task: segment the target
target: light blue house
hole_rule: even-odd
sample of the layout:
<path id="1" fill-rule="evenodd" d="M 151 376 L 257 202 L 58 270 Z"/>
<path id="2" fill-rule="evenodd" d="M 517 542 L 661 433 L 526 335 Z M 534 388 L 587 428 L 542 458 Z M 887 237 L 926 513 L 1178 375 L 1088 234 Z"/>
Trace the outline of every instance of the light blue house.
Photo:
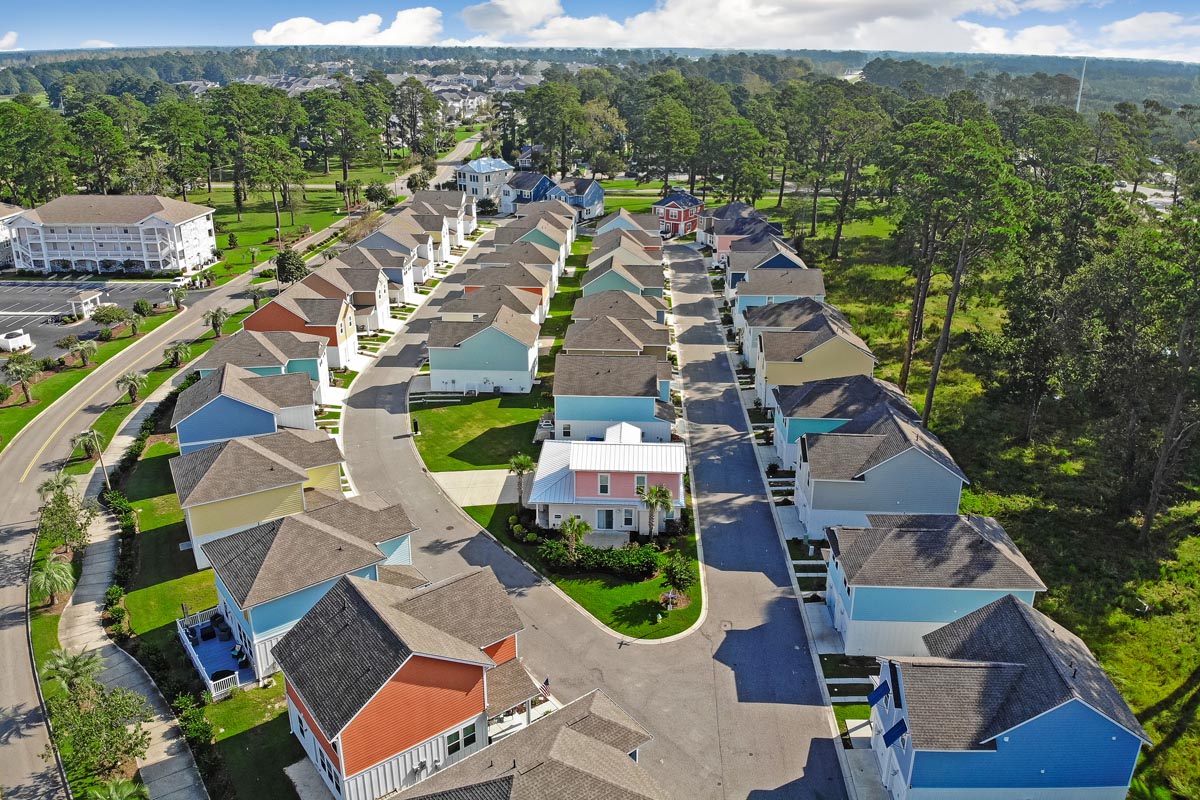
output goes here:
<path id="1" fill-rule="evenodd" d="M 784 269 L 757 269 L 750 271 L 734 290 L 733 319 L 734 326 L 740 331 L 746 327 L 745 313 L 752 308 L 806 298 L 823 301 L 825 296 L 825 289 L 822 271 L 818 269 L 798 268 Z"/>
<path id="2" fill-rule="evenodd" d="M 846 654 L 912 656 L 925 654 L 923 636 L 1009 594 L 1032 606 L 1036 593 L 1047 588 L 996 519 L 972 515 L 905 515 L 869 514 L 867 527 L 833 527 L 828 530 L 828 548 L 822 551 L 827 565 L 826 601 L 835 628 L 842 635 Z"/>
<path id="3" fill-rule="evenodd" d="M 337 502 L 304 513 L 273 520 L 201 545 L 212 566 L 218 595 L 218 612 L 250 657 L 255 675 L 259 680 L 279 670 L 271 652 L 274 645 L 342 576 L 349 575 L 415 587 L 427 582 L 411 566 L 410 534 L 416 530 L 400 505 L 389 505 L 376 495 L 368 494 Z"/>
<path id="4" fill-rule="evenodd" d="M 1044 800 L 1124 800 L 1142 745 L 1152 744 L 1132 711 L 1080 638 L 1010 594 L 924 636 L 928 657 L 882 658 L 876 687 L 869 696 L 873 751 L 882 783 L 894 800 L 989 800 L 1017 798 Z"/>
<path id="5" fill-rule="evenodd" d="M 330 386 L 329 369 L 326 353 L 329 340 L 324 336 L 287 331 L 255 331 L 244 330 L 218 340 L 208 352 L 195 362 L 192 368 L 204 377 L 225 364 L 233 364 L 258 375 L 275 375 L 289 373 L 306 373 L 314 383 L 317 403 L 328 402 Z"/>
<path id="6" fill-rule="evenodd" d="M 733 250 L 724 258 L 726 278 L 724 293 L 727 300 L 734 298 L 737 285 L 745 279 L 751 271 L 758 269 L 803 269 L 808 267 L 801 258 L 777 239 L 773 239 L 765 250 Z"/>
<path id="7" fill-rule="evenodd" d="M 624 257 L 624 250 L 618 249 L 610 257 L 600 260 L 597 264 L 589 266 L 581 281 L 583 297 L 607 291 L 625 291 L 640 295 L 659 298 L 664 298 L 664 275 L 662 265 L 656 264 L 634 263 L 633 259 Z"/>
<path id="8" fill-rule="evenodd" d="M 920 418 L 906 397 L 895 385 L 871 376 L 855 375 L 807 382 L 792 386 L 775 386 L 773 392 L 773 437 L 775 450 L 783 468 L 793 470 L 797 468 L 799 440 L 807 434 L 831 432 L 880 403 L 889 402 L 901 413 L 906 413 L 914 420 Z"/>
<path id="9" fill-rule="evenodd" d="M 595 231 L 596 236 L 614 230 L 622 229 L 634 231 L 643 231 L 655 234 L 660 234 L 660 228 L 658 217 L 653 213 L 639 214 L 633 214 L 623 208 L 619 208 L 596 222 Z"/>
<path id="10" fill-rule="evenodd" d="M 537 369 L 539 325 L 528 316 L 504 305 L 493 312 L 474 321 L 457 321 L 437 320 L 431 324 L 428 340 L 430 381 L 432 390 L 446 392 L 485 392 L 526 393 L 531 390 Z"/>
<path id="11" fill-rule="evenodd" d="M 210 372 L 179 395 L 174 410 L 171 424 L 177 433 L 181 453 L 189 453 L 230 439 L 277 433 L 282 428 L 316 430 L 313 382 L 307 373 L 288 373 L 272 375 L 257 375 L 234 364 L 226 364 Z"/>
<path id="12" fill-rule="evenodd" d="M 555 439 L 603 440 L 608 427 L 624 421 L 641 430 L 645 442 L 670 442 L 675 415 L 670 395 L 672 375 L 670 363 L 648 355 L 576 355 L 558 354 L 555 363 L 554 397 L 555 403 Z"/>
<path id="13" fill-rule="evenodd" d="M 579 219 L 585 220 L 595 219 L 604 216 L 605 202 L 605 191 L 599 182 L 593 179 L 585 178 L 568 178 L 561 181 L 548 192 L 548 198 L 562 200 L 575 209 Z"/>

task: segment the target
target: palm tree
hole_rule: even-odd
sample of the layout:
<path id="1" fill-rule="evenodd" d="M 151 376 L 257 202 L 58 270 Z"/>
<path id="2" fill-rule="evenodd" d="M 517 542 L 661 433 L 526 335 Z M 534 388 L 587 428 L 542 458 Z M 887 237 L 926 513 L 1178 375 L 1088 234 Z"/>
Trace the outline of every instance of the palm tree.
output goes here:
<path id="1" fill-rule="evenodd" d="M 58 593 L 71 591 L 75 585 L 75 576 L 70 563 L 66 561 L 58 554 L 51 554 L 32 570 L 29 583 L 31 593 L 38 595 L 48 595 L 50 607 L 56 605 L 56 597 Z"/>
<path id="2" fill-rule="evenodd" d="M 130 329 L 133 336 L 137 336 L 142 325 L 145 321 L 146 318 L 136 313 L 131 313 L 127 320 Z"/>
<path id="3" fill-rule="evenodd" d="M 67 475 L 60 471 L 54 475 L 46 479 L 39 484 L 38 489 L 39 494 L 44 502 L 47 497 L 52 496 L 61 492 L 69 494 L 74 494 L 78 488 L 74 477 Z"/>
<path id="4" fill-rule="evenodd" d="M 9 357 L 3 367 L 3 373 L 10 382 L 18 382 L 24 394 L 26 404 L 31 404 L 33 400 L 31 393 L 31 380 L 40 370 L 39 364 L 26 354 L 20 354 Z"/>
<path id="5" fill-rule="evenodd" d="M 130 371 L 118 378 L 115 385 L 119 389 L 128 392 L 131 403 L 137 403 L 139 393 L 146 385 L 148 380 L 146 375 L 135 371 Z"/>
<path id="6" fill-rule="evenodd" d="M 88 800 L 149 800 L 148 789 L 144 784 L 129 780 L 117 778 L 100 786 L 89 788 L 88 793 Z"/>
<path id="7" fill-rule="evenodd" d="M 87 680 L 94 678 L 104 667 L 102 657 L 96 651 L 74 654 L 60 648 L 51 651 L 42 671 L 43 679 L 55 678 L 62 682 L 68 689 L 72 689 Z"/>
<path id="8" fill-rule="evenodd" d="M 90 357 L 94 355 L 98 349 L 98 345 L 96 341 L 92 340 L 81 340 L 72 345 L 70 352 L 74 354 L 80 359 L 80 363 L 82 367 L 87 367 L 89 362 Z"/>
<path id="9" fill-rule="evenodd" d="M 86 458 L 91 459 L 96 457 L 99 451 L 98 446 L 98 436 L 94 430 L 89 429 L 73 436 L 70 441 L 73 452 L 76 449 L 82 449 Z"/>
<path id="10" fill-rule="evenodd" d="M 590 525 L 579 517 L 573 516 L 565 520 L 560 525 L 560 531 L 566 539 L 569 559 L 573 563 L 578 559 L 577 544 L 593 529 Z"/>
<path id="11" fill-rule="evenodd" d="M 163 354 L 164 358 L 168 359 L 172 367 L 180 367 L 186 360 L 190 359 L 191 353 L 191 346 L 186 342 L 180 341 L 172 344 L 164 349 Z"/>
<path id="12" fill-rule="evenodd" d="M 510 458 L 508 465 L 508 471 L 516 476 L 518 492 L 518 507 L 524 504 L 525 495 L 523 489 L 524 476 L 529 473 L 535 471 L 536 465 L 532 458 L 528 454 L 522 453 L 518 453 Z"/>
<path id="13" fill-rule="evenodd" d="M 222 327 L 229 319 L 231 315 L 229 311 L 220 307 L 218 307 L 205 312 L 204 311 L 203 320 L 213 330 L 215 338 L 220 338 L 222 334 Z"/>
<path id="14" fill-rule="evenodd" d="M 259 310 L 262 301 L 268 297 L 268 293 L 266 289 L 260 286 L 250 286 L 246 292 L 246 296 L 252 301 L 254 310 Z"/>
<path id="15" fill-rule="evenodd" d="M 663 485 L 659 484 L 652 486 L 638 488 L 637 493 L 648 511 L 648 526 L 651 537 L 656 537 L 658 533 L 657 523 L 657 515 L 659 511 L 664 513 L 672 507 L 673 497 L 669 489 Z"/>
<path id="16" fill-rule="evenodd" d="M 187 292 L 186 288 L 181 286 L 177 286 L 170 289 L 169 294 L 170 299 L 174 305 L 176 310 L 180 310 L 183 304 L 183 300 L 186 298 Z"/>

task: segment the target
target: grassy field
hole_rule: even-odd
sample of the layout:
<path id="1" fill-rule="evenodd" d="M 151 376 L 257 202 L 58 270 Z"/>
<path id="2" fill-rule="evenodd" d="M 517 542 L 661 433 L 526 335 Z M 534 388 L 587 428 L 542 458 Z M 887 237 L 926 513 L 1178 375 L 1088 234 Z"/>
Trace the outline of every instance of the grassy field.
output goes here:
<path id="1" fill-rule="evenodd" d="M 1096 424 L 1048 401 L 1036 442 L 1020 442 L 1021 411 L 984 391 L 968 342 L 977 332 L 998 330 L 1005 316 L 998 297 L 1002 276 L 985 272 L 970 285 L 954 324 L 954 346 L 943 369 L 931 425 L 973 482 L 963 494 L 962 511 L 993 515 L 1004 525 L 1049 586 L 1036 606 L 1083 637 L 1156 742 L 1142 760 L 1151 780 L 1169 786 L 1179 797 L 1200 797 L 1200 640 L 1190 633 L 1200 629 L 1200 500 L 1194 481 L 1185 487 L 1162 516 L 1153 537 L 1158 546 L 1147 551 L 1137 543 L 1135 522 L 1106 510 L 1107 485 Z M 889 262 L 885 238 L 891 227 L 884 218 L 860 218 L 847 226 L 840 264 L 810 254 L 809 265 L 825 267 L 829 301 L 842 308 L 881 361 L 877 376 L 890 381 L 897 378 L 911 284 L 907 269 Z M 923 400 L 930 354 L 945 306 L 946 282 L 941 279 L 930 298 L 925 338 L 916 360 L 908 394 L 919 405 Z M 821 225 L 822 239 L 808 242 L 810 249 L 826 248 L 830 225 Z"/>
<path id="2" fill-rule="evenodd" d="M 549 569 L 538 559 L 535 545 L 516 542 L 507 531 L 507 519 L 516 512 L 516 504 L 502 504 L 495 506 L 479 506 L 463 508 L 474 520 L 520 555 L 590 613 L 610 628 L 631 638 L 648 639 L 664 638 L 686 630 L 698 619 L 702 609 L 702 595 L 697 584 L 691 591 L 692 601 L 686 608 L 666 613 L 659 598 L 670 589 L 661 576 L 638 582 L 605 574 L 587 575 L 560 575 Z M 696 557 L 695 536 L 676 538 L 680 549 L 694 561 Z"/>
<path id="3" fill-rule="evenodd" d="M 611 193 L 606 195 L 605 202 L 605 213 L 610 213 L 622 208 L 633 214 L 649 213 L 654 202 L 659 198 L 654 195 L 624 195 Z"/>
<path id="4" fill-rule="evenodd" d="M 393 190 L 397 172 L 402 172 L 409 169 L 407 158 L 385 159 L 381 167 L 379 163 L 367 165 L 360 164 L 351 168 L 349 172 L 349 180 L 357 180 L 362 181 L 364 187 L 371 183 L 378 182 L 386 185 Z M 309 170 L 306 184 L 311 185 L 333 185 L 342 180 L 342 172 L 336 160 L 331 160 L 329 173 L 327 174 L 321 169 Z"/>
<path id="5" fill-rule="evenodd" d="M 417 404 L 412 405 L 412 415 L 422 434 L 414 438 L 418 450 L 428 469 L 432 472 L 506 468 L 509 458 L 519 452 L 536 455 L 533 439 L 538 420 L 552 402 L 538 395 L 489 395 L 462 398 L 461 402 Z"/>

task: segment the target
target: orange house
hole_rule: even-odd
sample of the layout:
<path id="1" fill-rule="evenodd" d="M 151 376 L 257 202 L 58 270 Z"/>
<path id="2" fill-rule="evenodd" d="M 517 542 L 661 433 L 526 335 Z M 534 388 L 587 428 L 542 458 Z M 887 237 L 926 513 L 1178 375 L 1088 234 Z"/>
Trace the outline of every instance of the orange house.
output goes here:
<path id="1" fill-rule="evenodd" d="M 262 332 L 287 331 L 325 336 L 329 342 L 328 359 L 332 368 L 348 368 L 351 357 L 357 352 L 357 335 L 353 306 L 347 298 L 328 298 L 301 282 L 290 286 L 269 302 L 243 320 L 243 329 Z"/>
<path id="2" fill-rule="evenodd" d="M 276 644 L 273 652 L 285 677 L 291 729 L 335 797 L 351 800 L 370 800 L 404 789 L 488 745 L 489 721 L 499 720 L 518 707 L 527 707 L 542 691 L 518 658 L 517 635 L 523 627 L 505 592 L 490 570 L 478 569 L 419 589 L 349 576 L 343 578 Z"/>

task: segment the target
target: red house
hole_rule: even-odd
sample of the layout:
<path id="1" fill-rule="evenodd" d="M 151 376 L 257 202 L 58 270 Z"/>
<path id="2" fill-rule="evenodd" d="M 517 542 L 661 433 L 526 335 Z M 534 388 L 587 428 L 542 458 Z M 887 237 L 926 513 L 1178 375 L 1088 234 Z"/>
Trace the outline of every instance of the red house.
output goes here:
<path id="1" fill-rule="evenodd" d="M 242 323 L 245 330 L 264 332 L 283 331 L 324 336 L 329 342 L 327 353 L 330 367 L 346 369 L 357 350 L 357 332 L 354 314 L 354 307 L 346 296 L 335 298 L 327 297 L 305 283 L 297 283 L 288 287 L 270 302 L 265 304 L 248 316 Z"/>
<path id="2" fill-rule="evenodd" d="M 334 796 L 348 800 L 371 800 L 406 788 L 487 746 L 489 721 L 499 721 L 521 705 L 527 712 L 542 690 L 519 661 L 517 636 L 524 626 L 491 570 L 480 569 L 419 588 L 345 576 L 276 644 L 273 653 L 285 676 L 290 727 Z"/>
<path id="3" fill-rule="evenodd" d="M 654 203 L 652 208 L 659 221 L 661 231 L 668 237 L 680 236 L 698 231 L 700 215 L 704 209 L 704 201 L 684 191 L 674 191 Z"/>

